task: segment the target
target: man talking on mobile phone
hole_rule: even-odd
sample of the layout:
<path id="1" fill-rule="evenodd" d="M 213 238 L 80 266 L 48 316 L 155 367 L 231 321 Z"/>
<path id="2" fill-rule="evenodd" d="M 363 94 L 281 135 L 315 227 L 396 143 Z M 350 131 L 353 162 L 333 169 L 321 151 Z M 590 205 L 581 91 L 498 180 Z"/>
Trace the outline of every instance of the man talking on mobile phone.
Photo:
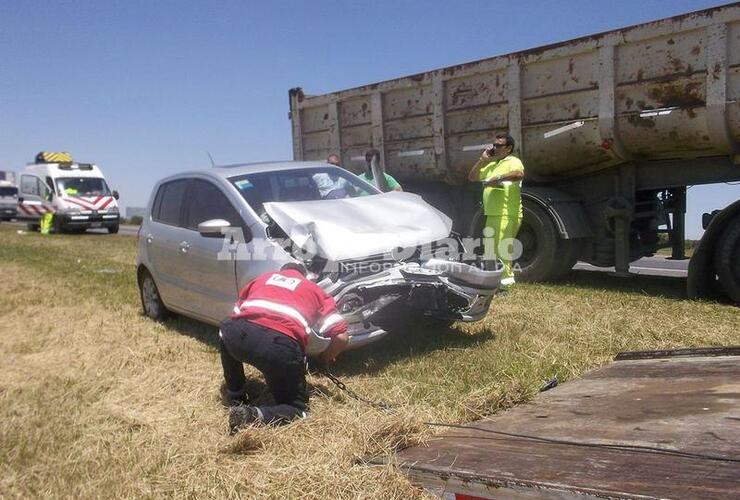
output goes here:
<path id="1" fill-rule="evenodd" d="M 506 292 L 515 282 L 512 264 L 512 251 L 509 242 L 516 238 L 522 218 L 521 185 L 524 174 L 524 165 L 513 153 L 515 142 L 511 136 L 499 133 L 495 138 L 492 148 L 486 149 L 469 173 L 468 180 L 472 182 L 480 181 L 483 185 L 483 208 L 485 217 L 484 230 L 484 249 L 486 259 L 498 258 L 503 264 L 501 279 L 501 289 Z"/>

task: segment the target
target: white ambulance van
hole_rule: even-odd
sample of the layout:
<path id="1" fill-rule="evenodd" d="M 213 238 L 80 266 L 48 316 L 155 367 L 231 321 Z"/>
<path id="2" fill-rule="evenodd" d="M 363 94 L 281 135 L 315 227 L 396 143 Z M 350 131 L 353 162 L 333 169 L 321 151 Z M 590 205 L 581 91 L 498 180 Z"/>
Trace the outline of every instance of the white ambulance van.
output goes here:
<path id="1" fill-rule="evenodd" d="M 19 175 L 18 210 L 18 218 L 28 222 L 30 228 L 34 229 L 38 226 L 39 220 L 46 212 L 54 213 L 53 226 L 55 232 L 82 232 L 91 228 L 106 228 L 109 233 L 118 233 L 120 218 L 117 201 L 119 197 L 117 190 L 111 191 L 101 170 L 94 164 L 73 162 L 68 153 L 50 153 L 42 152 L 37 155 L 35 162 L 27 165 Z"/>

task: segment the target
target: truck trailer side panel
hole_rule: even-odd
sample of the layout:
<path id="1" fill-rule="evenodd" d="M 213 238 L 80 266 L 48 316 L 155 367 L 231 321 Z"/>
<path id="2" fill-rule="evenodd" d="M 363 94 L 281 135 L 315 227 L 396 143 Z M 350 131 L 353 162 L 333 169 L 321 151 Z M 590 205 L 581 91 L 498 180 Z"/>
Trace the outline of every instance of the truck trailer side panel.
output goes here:
<path id="1" fill-rule="evenodd" d="M 661 246 L 673 246 L 674 257 L 683 257 L 684 219 L 687 186 L 740 180 L 740 2 L 547 46 L 508 54 L 328 94 L 308 96 L 299 87 L 290 91 L 294 157 L 298 160 L 317 160 L 338 153 L 344 166 L 358 173 L 364 166 L 364 152 L 376 147 L 387 170 L 410 190 L 419 193 L 453 218 L 456 231 L 474 236 L 479 235 L 478 193 L 466 180 L 468 171 L 498 132 L 512 134 L 517 144 L 515 152 L 525 163 L 524 195 L 525 215 L 520 235 L 526 249 L 519 261 L 522 279 L 548 279 L 556 277 L 578 258 L 599 266 L 615 266 L 618 272 L 627 273 L 631 261 L 653 253 Z M 543 211 L 552 215 L 551 227 L 539 228 L 526 215 Z M 558 244 L 539 239 L 552 229 L 559 233 Z M 568 255 L 569 262 L 555 264 L 557 255 Z M 544 189 L 555 194 L 545 199 L 537 195 Z M 535 259 L 537 252 L 546 252 L 547 258 Z M 562 227 L 565 219 L 572 221 L 569 228 Z M 661 232 L 668 236 L 668 243 L 659 238 Z"/>

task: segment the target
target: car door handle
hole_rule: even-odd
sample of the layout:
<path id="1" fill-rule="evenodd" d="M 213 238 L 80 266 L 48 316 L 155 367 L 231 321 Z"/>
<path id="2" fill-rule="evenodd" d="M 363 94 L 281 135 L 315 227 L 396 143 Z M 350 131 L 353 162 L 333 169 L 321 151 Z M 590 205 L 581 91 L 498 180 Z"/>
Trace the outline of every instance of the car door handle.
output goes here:
<path id="1" fill-rule="evenodd" d="M 187 253 L 190 247 L 190 244 L 185 241 L 182 241 L 179 246 L 182 253 Z"/>

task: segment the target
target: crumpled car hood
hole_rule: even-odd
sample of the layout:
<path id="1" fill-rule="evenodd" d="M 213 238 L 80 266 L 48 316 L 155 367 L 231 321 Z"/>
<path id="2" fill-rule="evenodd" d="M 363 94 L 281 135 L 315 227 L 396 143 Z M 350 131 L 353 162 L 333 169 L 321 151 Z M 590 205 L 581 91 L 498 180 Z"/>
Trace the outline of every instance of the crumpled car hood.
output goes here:
<path id="1" fill-rule="evenodd" d="M 369 196 L 331 200 L 290 202 L 275 202 L 265 203 L 264 208 L 275 223 L 279 225 L 296 245 L 305 251 L 311 252 L 330 261 L 354 260 L 388 252 L 398 247 L 405 248 L 420 245 L 448 237 L 452 227 L 452 219 L 425 202 L 418 195 L 402 192 L 391 192 Z"/>

